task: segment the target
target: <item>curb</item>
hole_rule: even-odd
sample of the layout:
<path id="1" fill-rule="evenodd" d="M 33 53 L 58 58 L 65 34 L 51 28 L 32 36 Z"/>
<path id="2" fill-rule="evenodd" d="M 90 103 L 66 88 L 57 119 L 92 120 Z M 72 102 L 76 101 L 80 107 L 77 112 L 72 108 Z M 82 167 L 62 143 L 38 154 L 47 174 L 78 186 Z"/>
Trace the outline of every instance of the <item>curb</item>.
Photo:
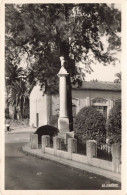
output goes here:
<path id="1" fill-rule="evenodd" d="M 70 160 L 58 157 L 59 156 L 54 156 L 46 153 L 42 153 L 41 149 L 30 149 L 30 143 L 27 144 L 22 147 L 23 152 L 27 154 L 29 154 L 33 156 L 38 157 L 42 159 L 44 158 L 55 162 L 66 166 L 71 167 L 77 170 L 78 170 L 85 172 L 89 172 L 103 177 L 113 180 L 111 181 L 116 181 L 120 183 L 121 183 L 121 175 L 118 173 L 111 172 L 107 170 L 102 169 L 100 168 L 85 164 Z"/>

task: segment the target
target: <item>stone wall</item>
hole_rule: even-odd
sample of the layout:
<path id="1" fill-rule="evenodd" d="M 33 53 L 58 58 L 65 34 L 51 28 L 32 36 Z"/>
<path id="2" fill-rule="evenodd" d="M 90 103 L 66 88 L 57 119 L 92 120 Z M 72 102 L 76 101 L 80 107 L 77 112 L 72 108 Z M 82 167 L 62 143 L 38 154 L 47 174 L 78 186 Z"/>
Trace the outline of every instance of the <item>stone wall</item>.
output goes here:
<path id="1" fill-rule="evenodd" d="M 112 147 L 112 158 L 113 158 L 112 162 L 110 161 L 99 159 L 97 157 L 97 145 L 96 141 L 92 140 L 88 140 L 86 144 L 87 149 L 87 153 L 88 154 L 84 155 L 77 154 L 77 140 L 74 138 L 68 138 L 68 150 L 66 151 L 62 151 L 61 148 L 61 138 L 57 136 L 53 138 L 53 148 L 50 147 L 50 140 L 49 136 L 44 135 L 43 137 L 42 135 L 42 152 L 57 156 L 74 161 L 81 163 L 87 164 L 100 168 L 108 170 L 113 172 L 120 173 L 121 171 L 120 166 L 121 168 L 121 163 L 120 158 L 121 160 L 121 155 L 120 150 L 121 152 L 120 145 L 118 144 L 113 144 Z M 31 135 L 31 146 L 32 146 L 33 143 L 34 145 L 35 146 L 30 148 L 33 149 L 37 149 L 37 144 L 38 142 L 36 137 Z"/>

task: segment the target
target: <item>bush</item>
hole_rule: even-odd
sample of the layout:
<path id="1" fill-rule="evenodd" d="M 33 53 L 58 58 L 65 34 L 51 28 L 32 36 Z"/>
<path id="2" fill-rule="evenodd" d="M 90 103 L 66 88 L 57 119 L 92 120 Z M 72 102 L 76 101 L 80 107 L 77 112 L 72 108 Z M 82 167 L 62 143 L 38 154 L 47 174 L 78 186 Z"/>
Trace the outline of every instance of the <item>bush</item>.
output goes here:
<path id="1" fill-rule="evenodd" d="M 84 145 L 85 145 L 87 139 L 88 140 L 96 140 L 98 142 L 104 142 L 105 144 L 106 134 L 106 128 L 105 123 L 106 125 L 106 120 L 104 116 L 98 111 L 93 107 L 85 107 L 81 109 L 77 115 L 74 122 L 74 127 L 75 137 L 78 141 L 80 143 Z"/>
<path id="2" fill-rule="evenodd" d="M 114 143 L 121 143 L 121 104 L 118 104 L 114 106 L 111 110 L 109 114 L 109 116 L 107 124 L 108 135 L 109 141 L 111 144 Z"/>
<path id="3" fill-rule="evenodd" d="M 58 129 L 52 126 L 48 125 L 45 125 L 40 127 L 36 130 L 35 134 L 38 134 L 38 143 L 41 144 L 41 139 L 42 135 L 48 135 L 52 138 L 51 139 L 58 134 Z"/>

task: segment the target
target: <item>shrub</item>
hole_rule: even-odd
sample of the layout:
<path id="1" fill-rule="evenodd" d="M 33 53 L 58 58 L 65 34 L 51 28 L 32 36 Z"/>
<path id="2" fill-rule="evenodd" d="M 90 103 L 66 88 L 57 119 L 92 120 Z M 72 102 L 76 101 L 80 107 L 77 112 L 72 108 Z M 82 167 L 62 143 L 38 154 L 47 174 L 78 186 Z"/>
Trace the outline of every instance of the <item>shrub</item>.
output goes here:
<path id="1" fill-rule="evenodd" d="M 58 129 L 52 126 L 48 125 L 45 125 L 40 127 L 36 130 L 35 134 L 38 134 L 38 143 L 41 144 L 41 139 L 42 135 L 48 135 L 52 138 L 51 139 L 58 134 Z"/>
<path id="2" fill-rule="evenodd" d="M 121 143 L 121 104 L 116 104 L 111 110 L 109 114 L 107 125 L 108 135 L 109 141 L 111 144 L 114 143 Z"/>
<path id="3" fill-rule="evenodd" d="M 106 129 L 105 125 L 106 121 L 105 117 L 98 111 L 93 107 L 85 107 L 81 109 L 77 115 L 74 122 L 74 126 L 75 138 L 77 138 L 78 142 L 84 145 L 86 142 L 86 140 L 96 140 L 98 142 L 105 142 L 106 134 Z"/>

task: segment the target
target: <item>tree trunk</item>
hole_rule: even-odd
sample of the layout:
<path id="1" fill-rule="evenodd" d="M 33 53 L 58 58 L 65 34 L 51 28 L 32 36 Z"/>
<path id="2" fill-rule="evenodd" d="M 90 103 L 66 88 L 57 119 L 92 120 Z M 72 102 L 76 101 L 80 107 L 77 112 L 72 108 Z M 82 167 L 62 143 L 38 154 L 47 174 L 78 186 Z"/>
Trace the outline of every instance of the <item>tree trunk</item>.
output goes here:
<path id="1" fill-rule="evenodd" d="M 71 85 L 70 76 L 68 76 L 67 79 L 67 105 L 68 113 L 69 121 L 69 125 L 70 131 L 73 131 L 73 122 L 72 107 L 72 89 Z"/>
<path id="2" fill-rule="evenodd" d="M 15 104 L 14 109 L 14 119 L 18 120 L 17 119 L 17 109 Z"/>
<path id="3" fill-rule="evenodd" d="M 21 118 L 22 120 L 24 116 L 23 115 L 24 104 L 23 103 L 23 99 L 21 99 L 20 108 Z"/>

